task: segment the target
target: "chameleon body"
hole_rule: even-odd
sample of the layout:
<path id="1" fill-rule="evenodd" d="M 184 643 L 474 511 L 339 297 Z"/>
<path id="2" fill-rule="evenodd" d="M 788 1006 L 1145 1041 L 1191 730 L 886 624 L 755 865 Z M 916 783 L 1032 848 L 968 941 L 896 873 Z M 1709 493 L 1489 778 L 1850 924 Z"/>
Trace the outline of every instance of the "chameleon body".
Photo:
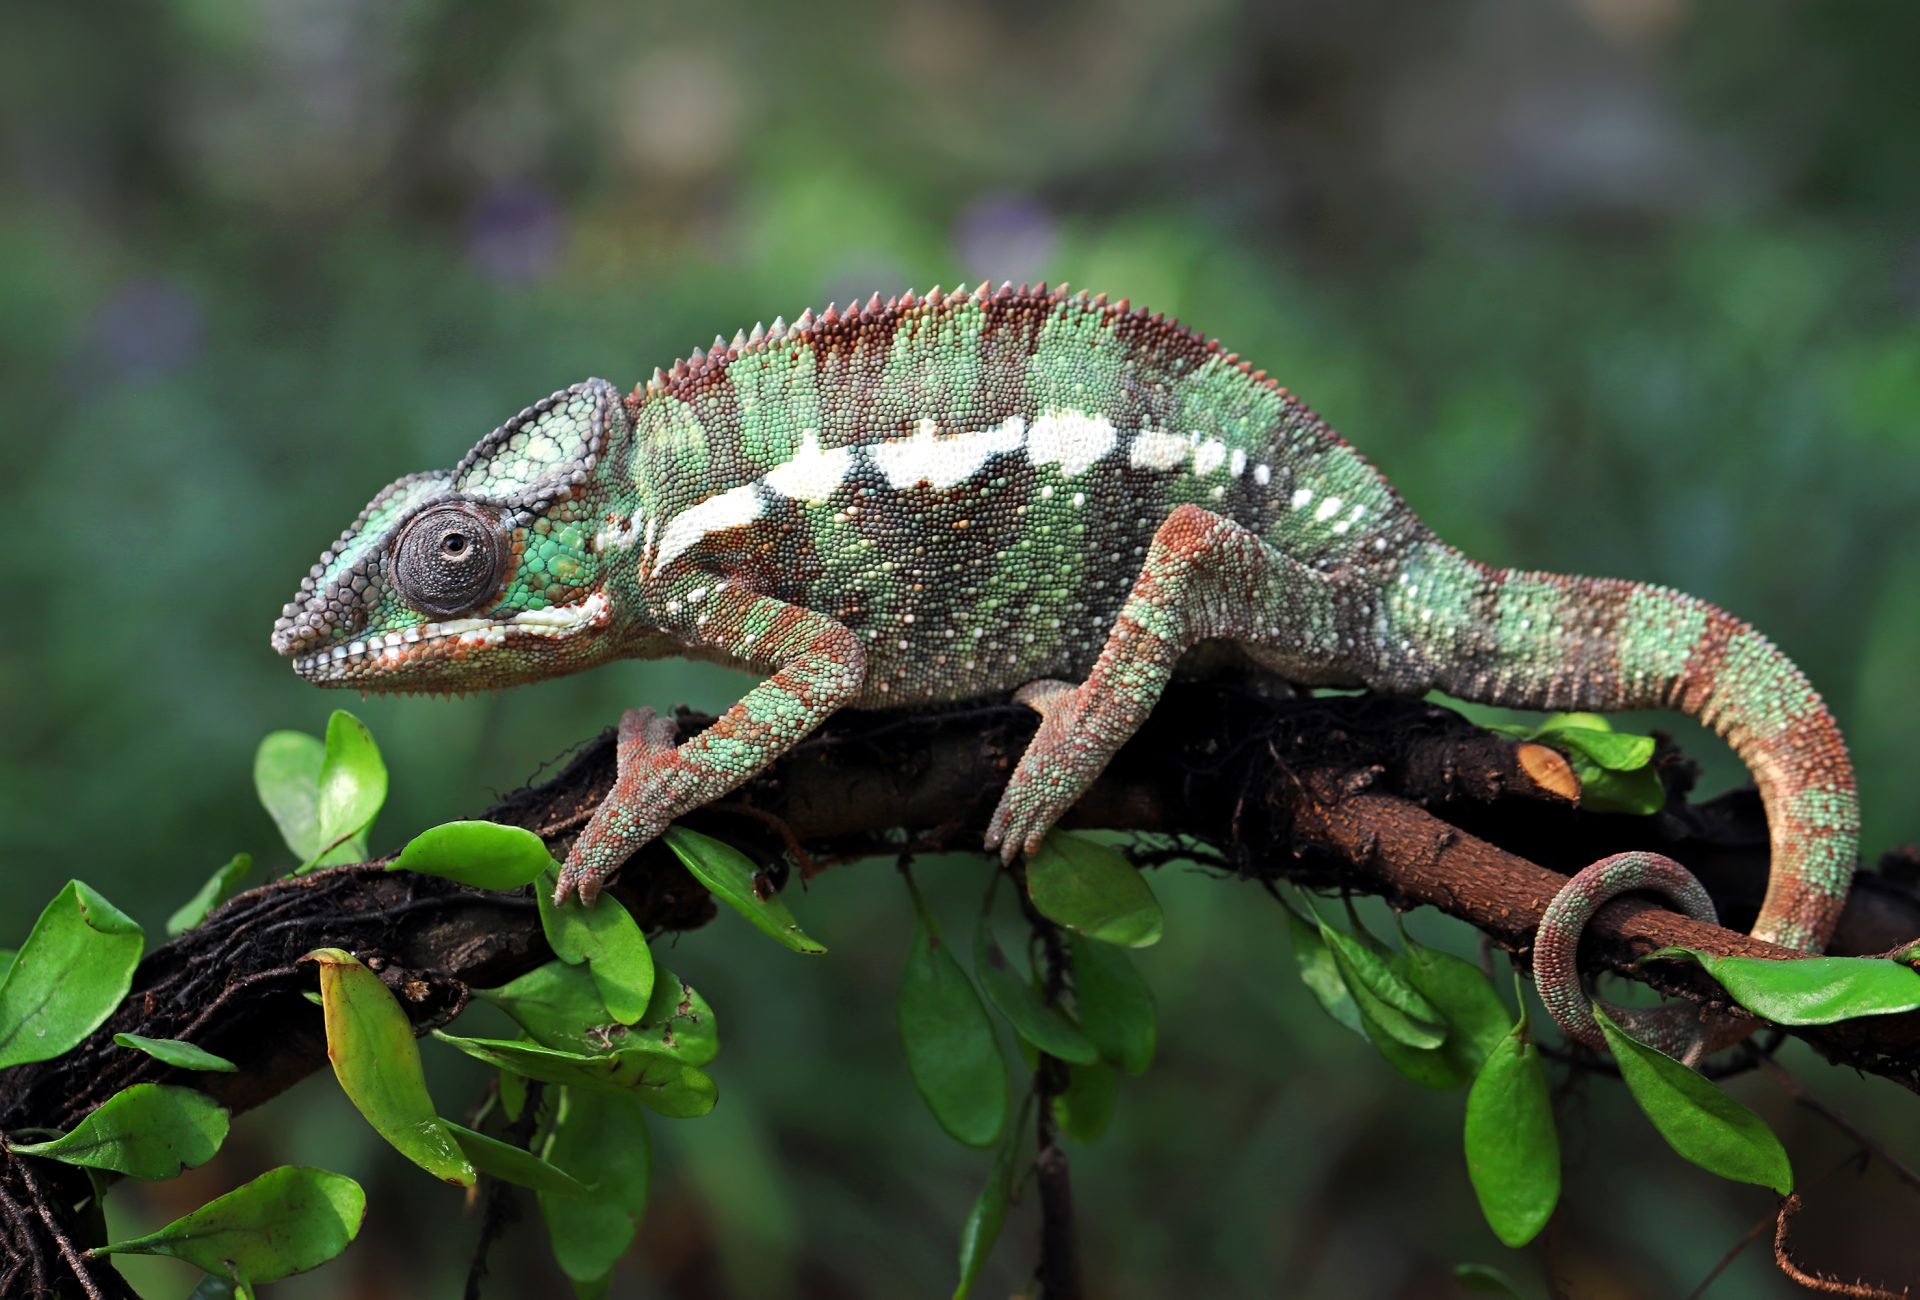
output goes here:
<path id="1" fill-rule="evenodd" d="M 552 395 L 488 435 L 451 471 L 409 476 L 388 487 L 321 557 L 274 629 L 273 646 L 316 684 L 385 691 L 475 690 L 542 678 L 625 657 L 693 656 L 746 667 L 765 678 L 708 730 L 671 749 L 639 722 L 625 729 L 617 786 L 570 851 L 560 889 L 590 900 L 606 875 L 681 814 L 745 782 L 837 709 L 908 706 L 1013 691 L 1044 719 L 993 813 L 987 844 L 1007 859 L 1034 847 L 1141 723 L 1184 653 L 1202 641 L 1230 641 L 1285 679 L 1540 709 L 1680 708 L 1724 733 L 1756 777 L 1772 827 L 1773 875 L 1755 933 L 1797 949 L 1819 948 L 1837 917 L 1853 867 L 1858 815 L 1851 770 L 1836 724 L 1800 672 L 1757 631 L 1711 605 L 1658 586 L 1488 568 L 1442 543 L 1353 448 L 1268 375 L 1165 317 L 1081 294 L 983 288 L 870 302 L 717 342 L 626 396 L 597 378 Z"/>

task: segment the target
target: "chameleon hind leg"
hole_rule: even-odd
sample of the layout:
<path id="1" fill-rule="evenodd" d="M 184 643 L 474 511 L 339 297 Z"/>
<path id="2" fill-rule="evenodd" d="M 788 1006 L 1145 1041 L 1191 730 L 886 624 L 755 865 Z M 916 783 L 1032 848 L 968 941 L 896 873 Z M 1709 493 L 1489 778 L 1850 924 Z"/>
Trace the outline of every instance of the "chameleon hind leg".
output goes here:
<path id="1" fill-rule="evenodd" d="M 1021 852 L 1033 853 L 1062 814 L 1080 797 L 1151 712 L 1182 653 L 1202 640 L 1225 638 L 1273 646 L 1299 660 L 1333 659 L 1337 644 L 1333 628 L 1334 588 L 1327 576 L 1283 555 L 1240 524 L 1191 504 L 1175 508 L 1155 533 L 1138 578 L 1086 680 L 1077 685 L 1048 679 L 1027 684 L 1013 696 L 1041 713 L 1042 722 L 1015 769 L 990 822 L 986 845 L 1009 863 Z"/>

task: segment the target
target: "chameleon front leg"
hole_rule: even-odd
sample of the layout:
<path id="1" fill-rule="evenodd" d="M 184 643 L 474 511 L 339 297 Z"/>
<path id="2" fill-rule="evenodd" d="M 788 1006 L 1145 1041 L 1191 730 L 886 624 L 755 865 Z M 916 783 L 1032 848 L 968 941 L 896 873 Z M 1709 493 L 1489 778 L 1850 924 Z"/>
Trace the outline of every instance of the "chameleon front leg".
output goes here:
<path id="1" fill-rule="evenodd" d="M 1182 653 L 1203 639 L 1226 638 L 1276 647 L 1289 659 L 1332 664 L 1341 648 L 1333 629 L 1334 587 L 1328 576 L 1285 556 L 1234 521 L 1190 504 L 1177 507 L 1156 531 L 1139 576 L 1088 678 L 1078 685 L 1057 681 L 1030 682 L 1013 697 L 1042 714 L 1042 723 L 1019 762 L 990 821 L 986 844 L 1009 864 L 1020 852 L 1035 853 L 1054 823 L 1085 792 L 1151 712 Z"/>
<path id="2" fill-rule="evenodd" d="M 590 905 L 608 875 L 679 816 L 735 789 L 781 756 L 857 693 L 865 674 L 865 651 L 852 631 L 827 615 L 725 584 L 702 602 L 700 616 L 673 630 L 695 646 L 711 648 L 771 674 L 703 732 L 674 748 L 670 732 L 646 711 L 630 711 L 622 718 L 616 784 L 573 845 L 560 876 L 555 902 L 575 893 Z"/>

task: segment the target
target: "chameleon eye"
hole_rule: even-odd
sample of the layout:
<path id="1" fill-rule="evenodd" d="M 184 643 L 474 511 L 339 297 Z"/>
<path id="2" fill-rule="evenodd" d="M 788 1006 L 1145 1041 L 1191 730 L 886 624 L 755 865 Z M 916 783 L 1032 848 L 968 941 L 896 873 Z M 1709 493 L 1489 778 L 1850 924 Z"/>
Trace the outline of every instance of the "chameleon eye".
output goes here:
<path id="1" fill-rule="evenodd" d="M 404 526 L 394 544 L 390 573 L 395 588 L 406 601 L 421 613 L 442 617 L 466 613 L 491 598 L 498 591 L 501 575 L 501 552 L 493 522 L 475 508 L 464 505 L 450 505 L 425 511 Z"/>

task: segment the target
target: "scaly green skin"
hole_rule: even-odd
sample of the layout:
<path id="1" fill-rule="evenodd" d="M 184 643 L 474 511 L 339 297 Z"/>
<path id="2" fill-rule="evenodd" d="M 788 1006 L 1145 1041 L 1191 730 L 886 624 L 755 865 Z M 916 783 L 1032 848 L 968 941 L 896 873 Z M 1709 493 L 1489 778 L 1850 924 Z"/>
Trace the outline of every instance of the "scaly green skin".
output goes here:
<path id="1" fill-rule="evenodd" d="M 1488 569 L 1434 538 L 1364 459 L 1283 388 L 1194 332 L 1104 298 L 987 288 L 870 303 L 717 343 L 626 397 L 594 379 L 531 407 L 481 442 L 453 472 L 405 478 L 382 493 L 314 568 L 274 631 L 274 646 L 316 683 L 385 691 L 469 690 L 539 679 L 623 657 L 694 656 L 745 666 L 767 677 L 710 729 L 672 750 L 627 746 L 617 787 L 571 850 L 561 888 L 590 900 L 604 876 L 682 813 L 739 786 L 839 708 L 903 706 L 1019 690 L 1044 716 L 993 817 L 987 841 L 1007 858 L 1034 848 L 1148 714 L 1178 658 L 1201 639 L 1227 638 L 1288 679 L 1546 709 L 1680 708 L 1722 731 L 1754 771 L 1773 827 L 1773 881 L 1755 933 L 1804 950 L 1825 942 L 1850 882 L 1858 823 L 1851 769 L 1834 723 L 1800 673 L 1753 629 L 1702 601 L 1649 585 Z"/>

